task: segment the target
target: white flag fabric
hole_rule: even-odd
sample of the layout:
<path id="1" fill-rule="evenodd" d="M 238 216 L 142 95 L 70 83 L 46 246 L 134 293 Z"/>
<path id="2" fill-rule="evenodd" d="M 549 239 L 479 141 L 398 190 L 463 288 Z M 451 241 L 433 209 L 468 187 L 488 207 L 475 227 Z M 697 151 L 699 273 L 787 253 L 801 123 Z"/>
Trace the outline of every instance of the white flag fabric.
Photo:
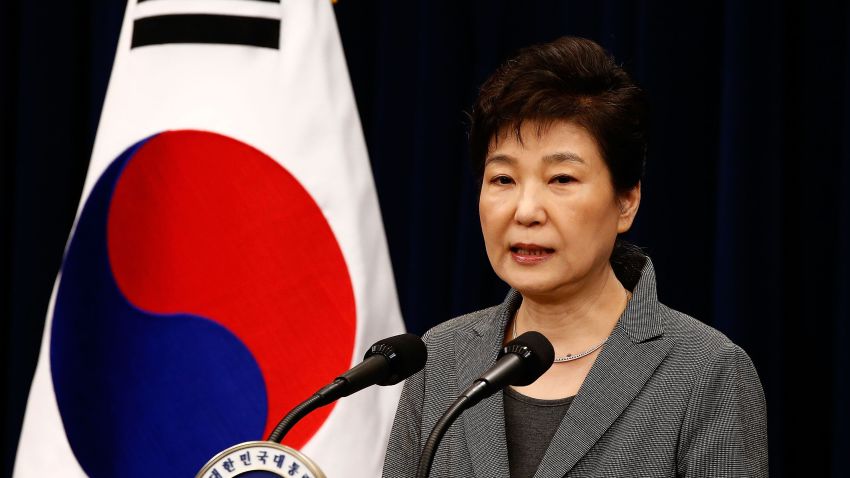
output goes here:
<path id="1" fill-rule="evenodd" d="M 239 442 L 263 439 L 288 410 L 361 359 L 368 344 L 403 330 L 375 188 L 330 0 L 129 0 L 80 207 L 50 303 L 39 361 L 29 398 L 14 471 L 15 478 L 192 476 L 217 452 Z M 329 477 L 378 477 L 399 388 L 372 387 L 312 413 L 283 440 L 313 459 Z"/>

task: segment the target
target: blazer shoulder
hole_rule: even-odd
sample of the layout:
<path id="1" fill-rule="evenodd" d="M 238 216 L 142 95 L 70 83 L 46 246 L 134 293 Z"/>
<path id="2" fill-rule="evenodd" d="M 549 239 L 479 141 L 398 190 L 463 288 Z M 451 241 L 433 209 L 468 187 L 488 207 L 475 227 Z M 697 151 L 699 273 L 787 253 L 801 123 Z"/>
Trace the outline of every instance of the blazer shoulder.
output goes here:
<path id="1" fill-rule="evenodd" d="M 719 345 L 731 342 L 728 337 L 718 330 L 693 317 L 686 314 L 670 308 L 665 305 L 661 304 L 660 305 L 666 318 L 665 323 L 665 334 L 680 340 L 695 341 L 705 342 Z"/>
<path id="2" fill-rule="evenodd" d="M 443 342 L 447 340 L 453 340 L 454 333 L 460 331 L 466 332 L 474 330 L 485 322 L 492 320 L 494 315 L 498 312 L 499 304 L 491 307 L 472 312 L 450 319 L 439 324 L 428 330 L 423 336 L 423 340 L 428 344 Z"/>
<path id="3" fill-rule="evenodd" d="M 750 360 L 745 351 L 720 331 L 691 316 L 662 305 L 666 316 L 664 334 L 674 340 L 675 344 L 672 353 L 681 357 L 685 357 L 693 364 L 702 367 L 713 361 L 728 361 L 735 357 L 745 357 Z"/>

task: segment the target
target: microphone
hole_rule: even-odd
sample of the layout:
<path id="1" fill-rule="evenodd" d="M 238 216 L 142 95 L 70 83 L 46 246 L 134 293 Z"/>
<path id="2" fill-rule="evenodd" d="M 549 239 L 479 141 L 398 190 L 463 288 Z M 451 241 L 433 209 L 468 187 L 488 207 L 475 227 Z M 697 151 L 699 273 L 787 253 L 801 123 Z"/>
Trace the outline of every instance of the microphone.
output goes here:
<path id="1" fill-rule="evenodd" d="M 547 338 L 537 331 L 528 331 L 506 344 L 495 364 L 471 384 L 452 404 L 436 424 L 424 446 L 417 469 L 416 478 L 428 478 L 435 453 L 444 433 L 462 412 L 509 385 L 523 386 L 531 384 L 550 368 L 554 361 L 554 350 Z"/>
<path id="2" fill-rule="evenodd" d="M 535 331 L 529 331 L 519 336 L 507 344 L 503 349 L 497 362 L 461 394 L 459 398 L 466 398 L 464 408 L 469 408 L 509 385 L 522 386 L 529 385 L 535 381 L 550 368 L 554 360 L 554 351 L 553 347 L 546 337 Z"/>
<path id="3" fill-rule="evenodd" d="M 427 358 L 427 349 L 422 340 L 414 334 L 407 333 L 383 339 L 373 344 L 366 353 L 362 362 L 336 378 L 333 382 L 321 388 L 309 398 L 294 408 L 282 419 L 269 436 L 268 441 L 280 443 L 287 432 L 301 419 L 314 410 L 331 403 L 342 397 L 348 396 L 372 385 L 395 385 L 423 368 Z"/>

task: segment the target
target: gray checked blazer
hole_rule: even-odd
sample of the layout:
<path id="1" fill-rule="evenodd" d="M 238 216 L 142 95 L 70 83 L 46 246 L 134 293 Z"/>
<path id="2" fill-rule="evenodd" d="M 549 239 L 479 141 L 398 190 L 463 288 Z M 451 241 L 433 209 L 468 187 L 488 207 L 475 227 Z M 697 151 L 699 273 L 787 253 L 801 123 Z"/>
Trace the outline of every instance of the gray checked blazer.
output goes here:
<path id="1" fill-rule="evenodd" d="M 719 332 L 686 315 L 666 307 L 657 300 L 654 267 L 646 257 L 631 278 L 621 279 L 634 295 L 582 385 L 544 455 L 534 478 L 589 477 L 768 477 L 766 414 L 763 390 L 751 360 L 744 351 Z M 502 343 L 505 327 L 523 299 L 513 290 L 501 305 L 465 315 L 436 326 L 424 335 L 429 354 L 425 368 L 405 383 L 390 437 L 383 473 L 384 478 L 414 478 L 421 448 L 435 424 L 459 393 L 495 362 Z M 464 412 L 445 434 L 435 457 L 431 477 L 484 478 L 509 477 L 502 392 L 496 394 Z"/>

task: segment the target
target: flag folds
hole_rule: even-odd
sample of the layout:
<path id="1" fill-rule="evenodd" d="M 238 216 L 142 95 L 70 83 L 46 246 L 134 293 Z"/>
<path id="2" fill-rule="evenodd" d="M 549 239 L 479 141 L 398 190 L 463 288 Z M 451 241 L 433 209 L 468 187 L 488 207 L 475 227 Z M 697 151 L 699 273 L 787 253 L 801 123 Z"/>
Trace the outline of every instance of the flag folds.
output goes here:
<path id="1" fill-rule="evenodd" d="M 14 477 L 91 477 L 192 476 L 217 452 L 238 442 L 263 439 L 288 410 L 357 361 L 370 343 L 403 330 L 369 162 L 330 2 L 323 0 L 262 1 L 142 0 L 129 1 L 80 207 L 51 300 L 39 362 L 30 395 L 15 468 Z M 373 387 L 314 413 L 292 430 L 285 442 L 314 459 L 329 477 L 379 476 L 386 436 L 399 390 Z"/>

